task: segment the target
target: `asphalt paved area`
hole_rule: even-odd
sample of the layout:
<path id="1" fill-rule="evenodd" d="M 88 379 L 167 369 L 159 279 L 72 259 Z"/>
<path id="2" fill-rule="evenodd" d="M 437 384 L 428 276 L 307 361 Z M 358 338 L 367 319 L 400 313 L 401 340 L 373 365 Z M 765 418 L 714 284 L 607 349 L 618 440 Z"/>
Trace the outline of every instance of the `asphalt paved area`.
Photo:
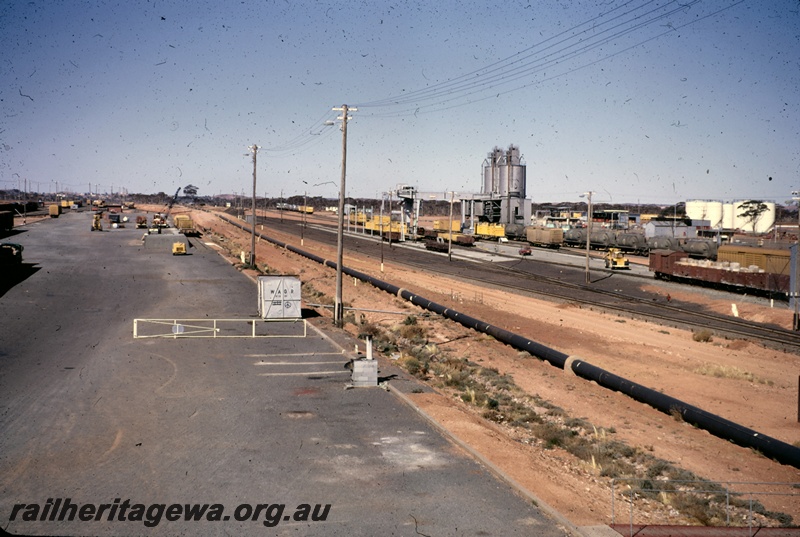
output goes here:
<path id="1" fill-rule="evenodd" d="M 90 232 L 91 213 L 69 213 L 33 224 L 9 239 L 25 245 L 23 270 L 17 274 L 1 273 L 0 322 L 0 527 L 14 534 L 79 535 L 564 535 L 563 529 L 460 450 L 390 392 L 377 388 L 344 389 L 349 379 L 348 356 L 329 338 L 310 328 L 306 337 L 244 338 L 133 339 L 133 319 L 245 319 L 257 319 L 256 286 L 199 239 L 192 239 L 188 257 L 142 247 L 142 231 L 131 227 Z M 52 521 L 34 513 L 31 504 L 45 505 L 60 498 L 80 505 L 95 504 L 220 504 L 229 519 L 192 521 L 162 519 L 150 528 L 141 520 Z M 295 520 L 294 515 L 301 504 L 330 508 L 324 520 Z M 298 336 L 300 324 L 276 326 L 276 333 Z M 264 504 L 261 512 L 240 521 L 249 507 Z M 9 518 L 18 504 L 16 519 Z"/>

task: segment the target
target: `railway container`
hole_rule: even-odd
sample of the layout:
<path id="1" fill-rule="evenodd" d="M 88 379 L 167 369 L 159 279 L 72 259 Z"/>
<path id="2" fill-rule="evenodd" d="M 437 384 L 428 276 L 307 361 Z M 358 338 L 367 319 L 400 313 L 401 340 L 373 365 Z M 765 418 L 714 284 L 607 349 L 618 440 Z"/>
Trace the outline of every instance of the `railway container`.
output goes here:
<path id="1" fill-rule="evenodd" d="M 351 224 L 359 224 L 363 225 L 367 222 L 368 218 L 367 213 L 360 211 L 356 212 L 351 212 L 349 215 L 349 220 Z"/>
<path id="2" fill-rule="evenodd" d="M 742 267 L 747 267 L 756 266 L 769 273 L 788 275 L 790 274 L 790 262 L 791 260 L 790 251 L 785 249 L 773 249 L 749 246 L 742 246 L 733 244 L 720 246 L 717 253 L 717 260 L 722 262 L 737 263 Z"/>
<path id="3" fill-rule="evenodd" d="M 456 232 L 460 231 L 460 223 L 458 220 L 454 220 L 451 222 L 448 220 L 435 220 L 433 223 L 433 230 L 439 232 L 447 232 L 448 228 L 448 224 L 450 224 L 450 230 Z"/>
<path id="4" fill-rule="evenodd" d="M 57 218 L 62 212 L 62 208 L 60 204 L 54 204 L 56 203 L 49 205 L 49 216 L 53 218 Z"/>
<path id="5" fill-rule="evenodd" d="M 193 221 L 189 215 L 185 214 L 178 214 L 173 217 L 174 227 L 181 233 L 185 235 L 193 235 L 197 232 Z"/>
<path id="6" fill-rule="evenodd" d="M 679 252 L 664 250 L 653 250 L 650 252 L 649 267 L 657 279 L 672 280 L 730 290 L 749 292 L 756 294 L 779 295 L 783 297 L 788 297 L 789 287 L 789 275 L 771 273 L 761 270 L 756 267 L 742 267 L 735 263 L 693 259 L 689 258 L 685 252 Z"/>
<path id="7" fill-rule="evenodd" d="M 391 239 L 393 242 L 402 240 L 404 238 L 409 238 L 408 226 L 399 222 L 389 221 L 389 217 L 385 215 L 383 225 L 381 226 L 380 220 L 377 216 L 365 224 L 365 230 L 382 235 L 384 239 Z"/>
<path id="8" fill-rule="evenodd" d="M 16 267 L 22 265 L 22 252 L 24 248 L 21 244 L 6 242 L 8 243 L 0 243 L 0 266 L 7 267 Z"/>
<path id="9" fill-rule="evenodd" d="M 481 222 L 476 224 L 475 229 L 475 236 L 486 239 L 490 239 L 505 238 L 505 226 L 501 224 Z"/>
<path id="10" fill-rule="evenodd" d="M 0 211 L 0 231 L 12 231 L 14 224 L 14 213 L 10 211 Z"/>
<path id="11" fill-rule="evenodd" d="M 550 248 L 560 248 L 560 247 L 564 241 L 564 231 L 560 228 L 528 227 L 526 230 L 526 240 L 532 245 Z"/>
<path id="12" fill-rule="evenodd" d="M 388 214 L 383 216 L 374 216 L 366 221 L 364 225 L 365 230 L 375 232 L 388 231 L 392 223 Z M 400 223 L 394 223 L 392 227 L 396 227 Z"/>

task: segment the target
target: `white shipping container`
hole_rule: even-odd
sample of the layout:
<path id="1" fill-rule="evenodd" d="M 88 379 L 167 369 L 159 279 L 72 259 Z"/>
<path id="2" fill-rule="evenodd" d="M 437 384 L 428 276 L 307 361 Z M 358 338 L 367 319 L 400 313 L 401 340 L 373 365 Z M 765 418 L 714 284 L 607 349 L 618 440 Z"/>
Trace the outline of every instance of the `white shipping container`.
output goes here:
<path id="1" fill-rule="evenodd" d="M 291 276 L 258 276 L 258 311 L 262 319 L 298 319 L 302 318 L 301 307 L 301 283 L 298 277 Z"/>

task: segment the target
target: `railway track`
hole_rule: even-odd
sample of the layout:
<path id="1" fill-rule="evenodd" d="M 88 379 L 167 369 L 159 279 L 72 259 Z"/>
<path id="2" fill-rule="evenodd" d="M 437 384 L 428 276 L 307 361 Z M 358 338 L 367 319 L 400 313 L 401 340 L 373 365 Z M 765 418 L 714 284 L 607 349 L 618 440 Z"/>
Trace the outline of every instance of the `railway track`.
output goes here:
<path id="1" fill-rule="evenodd" d="M 498 264 L 481 261 L 472 261 L 486 271 L 479 278 L 450 270 L 450 275 L 473 282 L 518 292 L 523 291 L 533 296 L 568 301 L 599 308 L 621 314 L 635 316 L 667 324 L 695 329 L 708 329 L 719 335 L 734 338 L 752 338 L 784 348 L 800 351 L 800 337 L 791 331 L 753 323 L 741 319 L 671 304 L 655 303 L 652 298 L 638 297 L 630 294 L 562 281 Z M 512 284 L 496 279 L 487 279 L 486 272 L 501 272 L 506 271 L 516 277 L 528 281 L 545 284 L 553 287 L 549 289 L 533 288 L 521 284 L 519 279 Z M 419 264 L 401 260 L 396 262 L 424 270 L 430 270 L 430 264 Z"/>
<path id="2" fill-rule="evenodd" d="M 498 262 L 461 257 L 459 248 L 454 249 L 453 261 L 448 261 L 446 255 L 434 254 L 423 249 L 405 245 L 381 246 L 376 238 L 352 234 L 347 236 L 347 249 L 366 257 L 378 260 L 381 256 L 387 261 L 419 270 L 433 272 L 475 284 L 507 290 L 533 297 L 575 303 L 633 318 L 637 318 L 695 331 L 708 330 L 720 337 L 735 339 L 750 339 L 787 352 L 800 353 L 800 335 L 794 332 L 708 311 L 701 304 L 668 300 L 668 290 L 658 294 L 642 289 L 642 279 L 654 286 L 664 286 L 661 282 L 650 278 L 634 277 L 615 272 L 592 269 L 596 277 L 589 286 L 581 282 L 585 276 L 583 269 L 567 264 L 554 264 L 528 259 L 510 258 L 508 262 Z M 310 226 L 305 229 L 305 238 L 333 245 L 336 241 L 335 234 L 321 226 Z M 280 224 L 276 219 L 268 218 L 269 225 L 291 234 L 299 234 L 296 221 Z"/>

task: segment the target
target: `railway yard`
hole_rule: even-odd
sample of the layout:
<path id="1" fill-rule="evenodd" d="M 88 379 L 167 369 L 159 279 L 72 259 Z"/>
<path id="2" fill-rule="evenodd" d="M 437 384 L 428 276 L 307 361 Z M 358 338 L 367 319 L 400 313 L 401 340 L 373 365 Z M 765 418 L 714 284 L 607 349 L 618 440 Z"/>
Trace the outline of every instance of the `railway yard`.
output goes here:
<path id="1" fill-rule="evenodd" d="M 515 246 L 488 245 L 455 250 L 452 263 L 445 254 L 426 253 L 422 246 L 391 245 L 353 233 L 347 236 L 344 264 L 568 354 L 787 443 L 799 445 L 800 429 L 797 419 L 800 339 L 791 330 L 792 314 L 784 303 L 655 281 L 642 262 L 627 274 L 602 270 L 601 258 L 592 259 L 590 288 L 583 285 L 583 259 L 575 252 L 535 251 L 531 258 L 515 255 Z M 346 278 L 343 299 L 353 313 L 346 329 L 355 335 L 367 330 L 392 332 L 400 342 L 384 352 L 389 361 L 404 365 L 433 388 L 407 396 L 468 446 L 578 525 L 611 522 L 611 478 L 625 474 L 613 468 L 624 462 L 570 454 L 566 440 L 555 438 L 542 442 L 526 427 L 515 426 L 513 417 L 494 414 L 474 395 L 476 387 L 458 387 L 451 361 L 468 361 L 473 373 L 489 368 L 512 380 L 515 399 L 531 399 L 540 415 L 555 416 L 557 424 L 573 424 L 570 435 L 597 439 L 610 436 L 633 451 L 633 466 L 642 466 L 646 475 L 665 478 L 651 465 L 675 466 L 678 475 L 719 482 L 798 483 L 800 471 L 718 438 L 668 415 L 575 377 L 486 336 L 425 312 L 366 284 Z M 334 218 L 315 215 L 303 229 L 299 215 L 273 213 L 264 217 L 262 234 L 329 259 L 335 259 Z M 259 240 L 258 258 L 273 273 L 298 274 L 310 295 L 306 301 L 325 303 L 334 293 L 334 272 L 296 254 Z M 249 232 L 231 225 L 214 213 L 194 213 L 206 241 L 214 241 L 233 254 L 249 250 Z M 798 521 L 800 507 L 795 485 L 761 485 L 755 497 L 772 511 L 786 513 Z M 698 523 L 692 517 L 658 501 L 644 499 L 636 505 L 635 519 L 652 523 Z M 421 338 L 402 337 L 405 315 L 414 316 Z M 768 488 L 775 496 L 762 494 Z"/>
<path id="2" fill-rule="evenodd" d="M 742 447 L 686 423 L 679 414 L 663 412 L 578 377 L 479 332 L 464 327 L 353 278 L 345 278 L 343 298 L 347 311 L 345 329 L 353 337 L 372 335 L 379 354 L 382 378 L 468 451 L 514 485 L 526 491 L 577 526 L 616 524 L 688 524 L 731 525 L 797 526 L 800 521 L 800 461 L 784 465 L 750 448 Z M 453 255 L 425 251 L 424 244 L 390 244 L 354 230 L 346 235 L 344 265 L 598 367 L 794 447 L 800 447 L 800 337 L 792 330 L 792 313 L 785 302 L 658 281 L 649 272 L 646 259 L 633 258 L 629 272 L 605 270 L 600 252 L 590 262 L 591 283 L 586 286 L 582 252 L 533 249 L 532 255 L 519 256 L 519 245 L 481 242 L 470 248 L 453 248 Z M 256 249 L 257 264 L 262 273 L 296 275 L 303 282 L 304 306 L 322 316 L 316 321 L 329 326 L 335 286 L 334 270 L 259 238 Z M 329 260 L 336 257 L 335 217 L 271 212 L 259 216 L 258 233 Z M 250 247 L 250 230 L 235 226 L 235 215 L 175 207 L 173 212 L 190 214 L 199 236 L 190 238 L 190 245 L 214 246 L 231 264 L 255 275 L 241 260 Z M 654 485 L 668 480 L 712 483 L 740 494 L 729 509 L 706 493 L 686 492 L 695 485 L 685 484 L 680 495 Z M 629 503 L 633 482 L 643 490 L 645 480 L 656 492 L 637 492 Z M 191 254 L 180 261 L 192 263 Z"/>

